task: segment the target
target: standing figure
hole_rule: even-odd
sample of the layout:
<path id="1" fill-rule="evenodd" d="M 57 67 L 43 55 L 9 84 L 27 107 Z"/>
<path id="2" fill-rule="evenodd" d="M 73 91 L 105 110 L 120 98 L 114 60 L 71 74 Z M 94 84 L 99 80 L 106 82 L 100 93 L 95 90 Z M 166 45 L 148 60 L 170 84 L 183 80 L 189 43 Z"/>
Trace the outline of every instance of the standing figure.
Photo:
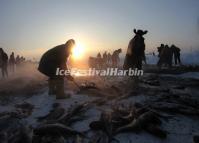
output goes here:
<path id="1" fill-rule="evenodd" d="M 160 69 L 162 67 L 162 63 L 163 64 L 168 67 L 171 68 L 172 66 L 172 49 L 168 47 L 170 46 L 166 45 L 165 45 L 163 49 L 161 51 L 159 60 L 157 64 Z"/>
<path id="2" fill-rule="evenodd" d="M 130 40 L 127 51 L 124 63 L 124 64 L 123 68 L 128 70 L 129 68 L 133 68 L 142 69 L 142 60 L 146 58 L 144 58 L 145 56 L 145 45 L 143 35 L 144 35 L 149 31 L 138 30 L 134 29 L 134 31 L 135 35 L 133 39 Z"/>
<path id="3" fill-rule="evenodd" d="M 24 63 L 24 57 L 22 55 L 20 58 L 20 65 L 21 67 Z"/>
<path id="4" fill-rule="evenodd" d="M 18 54 L 15 60 L 16 66 L 17 67 L 19 67 L 20 63 L 20 56 Z"/>
<path id="5" fill-rule="evenodd" d="M 157 47 L 158 55 L 159 59 L 157 63 L 157 66 L 160 67 L 161 67 L 163 60 L 162 62 L 162 58 L 159 57 L 161 57 L 161 53 L 165 47 L 165 45 L 163 44 L 161 44 L 160 47 Z"/>
<path id="6" fill-rule="evenodd" d="M 97 55 L 97 58 L 102 58 L 101 54 L 99 52 Z"/>
<path id="7" fill-rule="evenodd" d="M 0 63 L 2 71 L 2 77 L 5 78 L 3 77 L 8 77 L 8 73 L 7 69 L 8 63 L 8 56 L 1 47 L 0 50 Z"/>
<path id="8" fill-rule="evenodd" d="M 119 65 L 120 60 L 119 55 L 122 51 L 122 49 L 117 49 L 119 50 L 115 50 L 112 55 L 112 66 L 114 67 L 118 67 Z"/>
<path id="9" fill-rule="evenodd" d="M 14 52 L 12 52 L 9 59 L 9 64 L 11 72 L 14 72 L 15 68 L 15 61 Z"/>
<path id="10" fill-rule="evenodd" d="M 97 63 L 96 67 L 99 69 L 101 69 L 103 64 L 103 60 L 101 55 L 100 52 L 97 54 Z"/>
<path id="11" fill-rule="evenodd" d="M 107 62 L 108 56 L 106 50 L 103 55 L 103 66 L 106 67 L 107 66 Z"/>
<path id="12" fill-rule="evenodd" d="M 112 62 L 111 57 L 112 57 L 110 53 L 108 53 L 107 57 L 107 61 L 108 65 L 111 65 L 111 60 Z"/>
<path id="13" fill-rule="evenodd" d="M 180 66 L 181 62 L 180 55 L 180 50 L 181 52 L 180 48 L 179 48 L 174 45 L 171 46 L 173 53 L 174 57 L 174 61 L 175 65 L 179 64 Z"/>
<path id="14" fill-rule="evenodd" d="M 49 77 L 48 83 L 49 87 L 49 95 L 51 95 L 55 94 L 57 99 L 62 99 L 67 97 L 69 97 L 65 95 L 64 88 L 64 77 L 67 77 L 67 79 L 72 81 L 74 80 L 72 76 L 70 74 L 66 75 L 63 75 L 57 74 L 57 70 L 61 70 L 65 71 L 68 70 L 67 66 L 66 64 L 69 57 L 72 53 L 72 50 L 75 45 L 75 41 L 73 39 L 69 39 L 65 44 L 59 45 L 49 50 L 45 53 L 43 55 L 41 58 L 38 69 L 39 71 Z"/>
<path id="15" fill-rule="evenodd" d="M 163 45 L 162 43 L 160 47 L 157 47 L 158 55 L 159 58 L 160 56 L 160 54 L 163 48 L 165 47 L 164 44 Z"/>

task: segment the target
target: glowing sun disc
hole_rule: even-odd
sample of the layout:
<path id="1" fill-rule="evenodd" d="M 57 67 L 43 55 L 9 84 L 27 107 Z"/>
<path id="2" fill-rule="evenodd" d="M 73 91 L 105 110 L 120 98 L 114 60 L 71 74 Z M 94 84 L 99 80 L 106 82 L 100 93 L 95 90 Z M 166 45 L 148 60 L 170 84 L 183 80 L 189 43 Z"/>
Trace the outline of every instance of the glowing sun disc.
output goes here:
<path id="1" fill-rule="evenodd" d="M 83 56 L 85 50 L 84 46 L 80 45 L 82 44 L 77 43 L 75 47 L 73 48 L 72 53 L 72 57 L 75 59 L 81 59 Z"/>

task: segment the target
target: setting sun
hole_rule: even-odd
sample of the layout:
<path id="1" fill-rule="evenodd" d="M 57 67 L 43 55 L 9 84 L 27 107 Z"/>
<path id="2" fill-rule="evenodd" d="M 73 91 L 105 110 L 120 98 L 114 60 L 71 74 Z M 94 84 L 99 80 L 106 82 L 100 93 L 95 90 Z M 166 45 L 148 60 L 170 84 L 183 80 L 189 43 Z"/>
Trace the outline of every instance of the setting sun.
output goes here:
<path id="1" fill-rule="evenodd" d="M 85 50 L 85 48 L 82 44 L 78 43 L 77 43 L 75 47 L 73 49 L 72 54 L 72 58 L 77 59 L 81 59 L 83 57 Z"/>

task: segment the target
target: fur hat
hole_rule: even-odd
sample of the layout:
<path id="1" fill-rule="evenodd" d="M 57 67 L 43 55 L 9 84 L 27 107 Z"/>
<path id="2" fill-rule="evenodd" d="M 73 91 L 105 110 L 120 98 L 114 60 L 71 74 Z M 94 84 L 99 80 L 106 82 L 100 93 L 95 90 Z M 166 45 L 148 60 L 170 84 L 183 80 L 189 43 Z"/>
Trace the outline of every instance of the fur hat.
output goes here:
<path id="1" fill-rule="evenodd" d="M 134 29 L 134 33 L 137 35 L 141 35 L 142 36 L 146 34 L 147 34 L 148 31 L 146 30 L 144 31 L 139 29 L 139 30 Z"/>

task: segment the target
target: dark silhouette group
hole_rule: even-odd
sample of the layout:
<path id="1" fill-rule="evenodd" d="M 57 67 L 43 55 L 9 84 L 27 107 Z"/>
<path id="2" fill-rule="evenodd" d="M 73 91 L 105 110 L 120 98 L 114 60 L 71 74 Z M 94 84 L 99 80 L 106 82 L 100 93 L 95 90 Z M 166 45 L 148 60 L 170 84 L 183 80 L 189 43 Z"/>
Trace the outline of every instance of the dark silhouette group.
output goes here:
<path id="1" fill-rule="evenodd" d="M 143 61 L 146 65 L 145 48 L 144 35 L 147 34 L 148 31 L 138 30 L 134 29 L 134 33 L 135 35 L 130 41 L 128 46 L 127 51 L 124 62 L 123 67 L 126 71 L 127 70 L 130 68 L 135 69 L 135 68 L 140 69 L 142 69 L 142 63 Z M 120 49 L 116 50 L 115 50 L 112 55 L 110 53 L 104 52 L 103 56 L 99 53 L 98 52 L 97 57 L 89 57 L 89 66 L 93 68 L 106 68 L 107 66 L 112 67 L 119 67 L 120 59 L 119 54 L 123 51 Z"/>
<path id="2" fill-rule="evenodd" d="M 161 44 L 160 47 L 157 48 L 158 52 L 158 55 L 159 59 L 157 65 L 160 69 L 162 66 L 163 65 L 167 67 L 171 68 L 173 64 L 173 57 L 174 59 L 174 64 L 177 65 L 181 65 L 180 52 L 180 48 L 176 47 L 175 45 L 171 45 L 171 47 L 170 47 L 167 45 Z"/>
<path id="3" fill-rule="evenodd" d="M 2 72 L 2 77 L 4 78 L 8 77 L 8 67 L 10 68 L 10 72 L 13 73 L 15 72 L 16 67 L 20 66 L 21 65 L 27 60 L 22 56 L 17 55 L 17 56 L 15 59 L 15 55 L 13 51 L 11 54 L 9 58 L 8 55 L 3 49 L 4 48 L 0 48 L 0 68 Z"/>
<path id="4" fill-rule="evenodd" d="M 100 52 L 99 52 L 96 57 L 89 57 L 89 66 L 93 68 L 97 68 L 100 69 L 108 67 L 119 67 L 120 59 L 119 55 L 122 51 L 122 49 L 119 49 L 115 50 L 112 54 L 108 53 L 105 51 L 102 56 Z"/>
<path id="5" fill-rule="evenodd" d="M 140 70 L 141 68 L 142 70 L 143 61 L 146 65 L 147 64 L 146 60 L 145 51 L 145 40 L 144 35 L 147 34 L 148 31 L 138 30 L 134 29 L 134 33 L 135 35 L 130 41 L 128 46 L 127 51 L 124 62 L 123 68 L 126 70 L 128 70 L 130 68 L 134 69 L 136 68 Z M 169 68 L 172 67 L 173 61 L 173 57 L 175 65 L 181 65 L 180 52 L 180 48 L 179 48 L 172 44 L 170 48 L 168 45 L 161 44 L 161 46 L 157 48 L 158 50 L 158 55 L 159 59 L 157 65 L 160 69 L 162 66 L 163 65 L 169 67 Z M 97 57 L 89 57 L 89 66 L 93 68 L 106 68 L 107 66 L 110 67 L 118 67 L 120 61 L 119 54 L 123 51 L 120 49 L 113 51 L 112 56 L 110 53 L 104 52 L 102 56 L 101 53 L 97 53 Z M 155 54 L 153 51 L 152 55 L 155 56 Z"/>
<path id="6" fill-rule="evenodd" d="M 56 95 L 56 98 L 59 99 L 67 98 L 69 96 L 64 93 L 64 80 L 65 76 L 68 80 L 75 82 L 73 77 L 68 72 L 68 75 L 57 75 L 57 70 L 68 70 L 67 65 L 67 60 L 72 53 L 72 49 L 73 49 L 75 45 L 75 41 L 73 39 L 69 39 L 65 44 L 59 45 L 51 49 L 44 53 L 40 60 L 38 70 L 49 78 L 48 83 L 49 91 L 49 95 Z M 124 62 L 123 66 L 124 70 L 135 69 L 141 70 L 143 61 L 146 65 L 145 48 L 145 40 L 144 35 L 148 33 L 148 31 L 134 29 L 134 37 L 130 41 L 128 45 L 127 51 Z M 96 57 L 89 57 L 88 63 L 91 68 L 104 69 L 102 68 L 112 67 L 116 68 L 119 67 L 120 60 L 119 56 L 123 49 L 118 49 L 111 54 L 106 51 L 102 54 L 99 52 Z M 180 49 L 174 45 L 170 46 L 161 44 L 161 46 L 157 48 L 158 52 L 159 60 L 157 64 L 160 68 L 163 64 L 169 67 L 173 66 L 172 65 L 172 60 L 174 55 L 175 64 L 181 64 L 180 55 Z M 18 63 L 19 59 L 18 55 L 15 60 L 14 53 L 11 53 L 9 62 L 11 66 L 14 63 Z M 4 57 L 4 61 L 8 60 L 8 59 L 1 48 L 1 56 Z M 155 56 L 155 54 L 153 51 L 152 55 Z M 7 65 L 0 64 L 4 67 Z M 4 73 L 6 73 L 4 69 Z M 13 66 L 12 69 L 13 71 Z"/>

